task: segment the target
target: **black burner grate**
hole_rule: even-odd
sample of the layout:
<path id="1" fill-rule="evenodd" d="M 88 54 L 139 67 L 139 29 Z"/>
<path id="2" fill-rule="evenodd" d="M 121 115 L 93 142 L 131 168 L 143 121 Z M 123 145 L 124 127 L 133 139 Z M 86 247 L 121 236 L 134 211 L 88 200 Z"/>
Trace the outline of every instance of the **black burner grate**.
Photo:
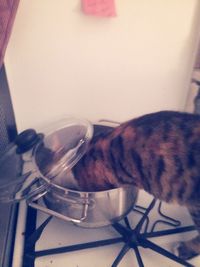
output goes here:
<path id="1" fill-rule="evenodd" d="M 129 221 L 128 216 L 122 222 L 113 224 L 112 226 L 120 235 L 120 237 L 79 244 L 73 245 L 50 249 L 35 251 L 35 246 L 36 242 L 40 237 L 44 229 L 49 222 L 52 218 L 52 216 L 48 217 L 37 229 L 35 229 L 36 221 L 36 211 L 29 207 L 28 211 L 27 220 L 27 230 L 25 234 L 25 239 L 24 260 L 23 267 L 34 267 L 34 262 L 36 258 L 51 255 L 70 252 L 75 251 L 120 243 L 124 243 L 123 247 L 114 261 L 111 267 L 117 267 L 123 258 L 131 248 L 135 253 L 139 267 L 145 267 L 140 253 L 138 248 L 139 246 L 150 249 L 184 266 L 190 267 L 194 266 L 189 263 L 181 259 L 170 252 L 161 247 L 149 240 L 149 238 L 159 237 L 169 235 L 181 233 L 191 231 L 196 229 L 192 226 L 180 227 L 181 222 L 174 219 L 165 215 L 161 210 L 162 204 L 163 203 L 159 202 L 158 209 L 161 219 L 158 220 L 152 225 L 150 230 L 149 217 L 150 213 L 155 206 L 156 202 L 154 198 L 147 208 L 142 207 L 136 205 L 133 209 L 134 212 L 141 214 L 141 218 L 134 229 L 131 228 Z M 172 229 L 157 231 L 155 229 L 158 224 L 163 224 L 174 227 Z M 30 228 L 30 222 L 32 222 L 31 226 Z"/>

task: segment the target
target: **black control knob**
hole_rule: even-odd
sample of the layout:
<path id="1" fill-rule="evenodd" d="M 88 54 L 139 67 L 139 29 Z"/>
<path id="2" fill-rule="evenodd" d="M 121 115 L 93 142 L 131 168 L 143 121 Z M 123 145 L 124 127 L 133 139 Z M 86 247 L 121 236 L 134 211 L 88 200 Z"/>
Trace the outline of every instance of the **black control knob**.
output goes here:
<path id="1" fill-rule="evenodd" d="M 33 129 L 28 129 L 22 132 L 17 136 L 15 140 L 15 144 L 16 144 L 18 148 L 17 147 L 17 152 L 18 154 L 22 154 L 22 153 L 26 152 L 34 147 L 37 143 L 43 139 L 43 134 L 39 134 Z"/>

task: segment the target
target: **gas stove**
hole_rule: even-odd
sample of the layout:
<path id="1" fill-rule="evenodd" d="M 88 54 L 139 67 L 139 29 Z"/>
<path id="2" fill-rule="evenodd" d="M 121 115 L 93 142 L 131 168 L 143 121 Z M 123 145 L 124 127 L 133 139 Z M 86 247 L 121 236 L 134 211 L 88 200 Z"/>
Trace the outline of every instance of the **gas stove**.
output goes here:
<path id="1" fill-rule="evenodd" d="M 12 267 L 67 267 L 121 267 L 140 266 L 155 267 L 196 266 L 200 266 L 200 257 L 196 257 L 188 262 L 184 262 L 171 253 L 174 246 L 179 241 L 189 239 L 195 235 L 194 227 L 186 208 L 175 205 L 171 205 L 160 202 L 145 192 L 141 191 L 137 202 L 127 217 L 118 223 L 105 227 L 89 229 L 78 226 L 48 215 L 42 212 L 33 209 L 27 206 L 25 202 L 20 203 L 14 254 Z"/>
<path id="2" fill-rule="evenodd" d="M 12 267 L 71 267 L 131 267 L 129 266 L 150 267 L 162 266 L 166 267 L 185 266 L 191 267 L 194 266 L 200 266 L 200 256 L 195 258 L 188 262 L 182 260 L 172 253 L 173 249 L 177 242 L 189 239 L 196 235 L 193 223 L 186 208 L 175 205 L 171 205 L 158 201 L 144 191 L 140 191 L 137 202 L 132 208 L 128 215 L 123 220 L 108 226 L 93 228 L 85 228 L 49 215 L 41 211 L 31 208 L 25 201 L 19 202 L 19 208 L 13 257 Z M 24 171 L 26 171 L 31 161 L 25 160 Z M 45 206 L 42 197 L 38 201 L 40 206 Z M 113 123 L 112 120 L 106 123 Z M 101 120 L 105 124 L 105 120 Z"/>

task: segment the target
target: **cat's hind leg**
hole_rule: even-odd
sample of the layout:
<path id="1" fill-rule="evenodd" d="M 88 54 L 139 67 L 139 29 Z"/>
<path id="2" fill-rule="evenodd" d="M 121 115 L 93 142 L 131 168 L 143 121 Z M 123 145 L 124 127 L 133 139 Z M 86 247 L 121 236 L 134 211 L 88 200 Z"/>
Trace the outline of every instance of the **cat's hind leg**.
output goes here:
<path id="1" fill-rule="evenodd" d="M 175 254 L 181 258 L 185 260 L 191 259 L 192 258 L 200 254 L 200 207 L 197 208 L 193 207 L 192 208 L 188 208 L 190 214 L 192 218 L 196 228 L 199 234 L 192 239 L 184 242 L 180 242 L 176 247 L 175 250 Z"/>

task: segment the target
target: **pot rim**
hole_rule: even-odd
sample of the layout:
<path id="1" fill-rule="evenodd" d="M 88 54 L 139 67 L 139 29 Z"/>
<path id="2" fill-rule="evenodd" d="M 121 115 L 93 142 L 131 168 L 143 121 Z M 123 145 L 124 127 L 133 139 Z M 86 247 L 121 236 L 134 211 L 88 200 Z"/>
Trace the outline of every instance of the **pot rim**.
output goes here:
<path id="1" fill-rule="evenodd" d="M 33 164 L 34 163 L 38 175 L 41 180 L 45 181 L 47 185 L 47 188 L 55 188 L 63 191 L 64 193 L 71 192 L 75 194 L 78 194 L 82 195 L 91 194 L 103 195 L 109 192 L 113 192 L 113 193 L 117 191 L 122 190 L 132 189 L 137 190 L 138 188 L 134 185 L 129 184 L 125 184 L 122 186 L 116 188 L 104 190 L 98 191 L 84 191 L 76 190 L 65 187 L 64 187 L 53 182 L 53 179 L 50 179 L 43 175 L 37 166 L 37 165 L 34 158 Z M 46 191 L 50 191 L 52 190 L 48 190 Z"/>
<path id="2" fill-rule="evenodd" d="M 83 195 L 84 196 L 88 194 L 94 194 L 99 196 L 100 195 L 104 195 L 108 193 L 110 194 L 110 193 L 123 190 L 131 190 L 135 189 L 136 191 L 137 187 L 133 185 L 126 185 L 111 189 L 104 190 L 100 191 L 84 191 L 76 190 L 64 187 L 60 185 L 56 184 L 52 182 L 50 182 L 51 187 L 61 190 L 65 193 L 71 192 L 75 194 Z"/>

